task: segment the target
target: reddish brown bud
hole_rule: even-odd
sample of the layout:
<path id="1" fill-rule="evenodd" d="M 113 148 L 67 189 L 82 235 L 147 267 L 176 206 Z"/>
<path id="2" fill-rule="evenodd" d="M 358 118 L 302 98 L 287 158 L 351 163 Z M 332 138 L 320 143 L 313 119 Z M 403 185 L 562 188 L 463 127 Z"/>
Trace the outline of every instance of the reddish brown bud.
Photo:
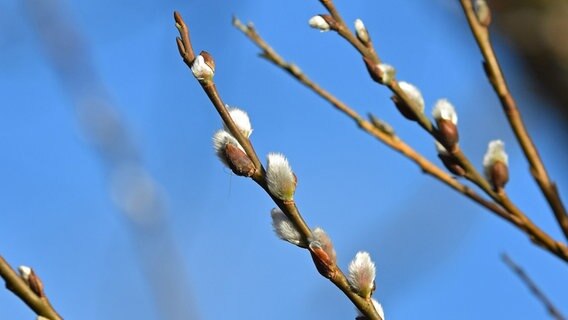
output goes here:
<path id="1" fill-rule="evenodd" d="M 401 99 L 398 96 L 394 95 L 391 98 L 396 107 L 403 116 L 407 119 L 413 121 L 417 121 L 418 119 L 416 113 L 412 108 L 412 107 L 407 104 Z"/>
<path id="2" fill-rule="evenodd" d="M 226 143 L 224 151 L 226 157 L 227 163 L 235 175 L 249 177 L 253 175 L 255 171 L 255 167 L 252 161 L 244 151 L 230 143 Z"/>
<path id="3" fill-rule="evenodd" d="M 455 149 L 459 140 L 459 133 L 456 125 L 449 120 L 439 118 L 441 119 L 436 120 L 438 128 L 439 137 L 440 141 L 448 151 L 453 152 Z"/>
<path id="4" fill-rule="evenodd" d="M 26 283 L 33 293 L 34 292 L 40 298 L 45 296 L 43 288 L 43 284 L 40 278 L 37 276 L 32 268 L 25 266 L 20 266 L 18 269 L 20 276 Z"/>
<path id="5" fill-rule="evenodd" d="M 489 170 L 490 181 L 495 192 L 497 192 L 503 189 L 507 182 L 509 178 L 508 167 L 506 164 L 501 161 L 495 161 Z"/>
<path id="6" fill-rule="evenodd" d="M 214 72 L 215 70 L 215 63 L 213 58 L 211 54 L 210 54 L 206 51 L 201 51 L 200 54 L 204 59 L 206 65 L 207 64 L 213 71 Z"/>
<path id="7" fill-rule="evenodd" d="M 312 241 L 309 245 L 309 250 L 312 257 L 314 263 L 319 273 L 324 277 L 329 279 L 334 275 L 335 269 L 335 263 L 332 259 L 324 249 L 318 241 Z"/>
<path id="8" fill-rule="evenodd" d="M 368 58 L 364 56 L 363 55 L 363 59 L 368 72 L 370 76 L 375 82 L 382 83 L 382 76 L 381 71 L 376 63 L 374 63 Z"/>

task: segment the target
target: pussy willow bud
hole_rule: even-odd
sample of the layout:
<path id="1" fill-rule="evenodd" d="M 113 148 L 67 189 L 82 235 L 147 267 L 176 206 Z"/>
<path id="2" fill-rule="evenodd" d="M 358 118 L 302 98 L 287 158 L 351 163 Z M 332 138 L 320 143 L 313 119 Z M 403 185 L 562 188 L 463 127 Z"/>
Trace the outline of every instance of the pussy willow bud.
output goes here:
<path id="1" fill-rule="evenodd" d="M 395 79 L 396 71 L 393 66 L 384 63 L 378 64 L 375 63 L 370 59 L 366 57 L 363 57 L 367 70 L 371 78 L 378 83 L 384 85 L 388 85 Z"/>
<path id="2" fill-rule="evenodd" d="M 192 62 L 191 69 L 193 74 L 196 79 L 200 80 L 210 80 L 214 75 L 215 68 L 215 64 L 213 59 L 211 55 L 206 51 L 202 51 L 199 55 L 195 57 L 194 61 Z"/>
<path id="3" fill-rule="evenodd" d="M 275 208 L 271 210 L 272 224 L 274 231 L 279 238 L 300 247 L 308 247 L 304 242 L 300 233 L 293 224 L 283 212 L 279 208 Z"/>
<path id="4" fill-rule="evenodd" d="M 448 100 L 444 99 L 441 99 L 437 101 L 433 110 L 433 116 L 437 124 L 440 139 L 443 145 L 448 149 L 452 151 L 456 148 L 459 140 L 459 135 L 457 127 L 457 121 L 458 119 L 457 114 L 452 104 Z"/>
<path id="5" fill-rule="evenodd" d="M 323 276 L 327 278 L 331 278 L 336 270 L 336 253 L 331 240 L 322 228 L 317 228 L 312 231 L 312 238 L 308 240 L 311 241 L 310 242 L 308 247 L 315 265 L 319 273 Z"/>
<path id="6" fill-rule="evenodd" d="M 483 160 L 484 172 L 486 177 L 491 184 L 494 190 L 498 191 L 504 188 L 509 179 L 508 168 L 508 156 L 504 149 L 504 143 L 500 140 L 494 140 L 489 143 L 488 148 Z"/>
<path id="7" fill-rule="evenodd" d="M 293 201 L 295 191 L 297 182 L 296 177 L 292 171 L 287 159 L 282 154 L 276 153 L 270 153 L 267 158 L 268 158 L 267 163 L 266 180 L 269 191 L 277 198 L 284 201 Z"/>
<path id="8" fill-rule="evenodd" d="M 474 8 L 476 16 L 481 25 L 485 27 L 489 26 L 491 22 L 491 11 L 485 0 L 475 0 L 474 4 Z"/>
<path id="9" fill-rule="evenodd" d="M 435 141 L 436 148 L 438 152 L 438 156 L 446 168 L 452 173 L 457 176 L 462 177 L 464 176 L 466 172 L 453 155 L 452 155 L 446 150 L 444 146 L 437 141 Z"/>
<path id="10" fill-rule="evenodd" d="M 227 143 L 224 149 L 224 153 L 227 163 L 229 167 L 235 175 L 247 177 L 251 177 L 256 170 L 255 165 L 246 153 L 242 149 L 231 143 Z"/>
<path id="11" fill-rule="evenodd" d="M 382 63 L 378 65 L 378 67 L 380 74 L 380 79 L 379 83 L 384 84 L 382 85 L 387 85 L 392 81 L 394 80 L 396 73 L 396 71 L 392 65 Z"/>
<path id="12" fill-rule="evenodd" d="M 329 31 L 331 28 L 330 24 L 328 23 L 328 19 L 325 19 L 323 15 L 316 15 L 311 18 L 308 22 L 310 26 L 311 27 L 319 30 L 322 32 Z"/>
<path id="13" fill-rule="evenodd" d="M 243 110 L 225 105 L 233 121 L 242 134 L 247 138 L 249 138 L 253 131 L 249 117 L 247 113 Z M 230 130 L 224 125 L 226 131 Z"/>
<path id="14" fill-rule="evenodd" d="M 364 44 L 366 45 L 369 43 L 370 39 L 368 32 L 362 20 L 360 19 L 356 19 L 354 25 L 355 25 L 356 35 L 359 40 Z"/>
<path id="15" fill-rule="evenodd" d="M 42 280 L 36 275 L 32 268 L 25 266 L 19 266 L 18 271 L 20 276 L 26 283 L 31 290 L 33 292 L 39 297 L 45 297 Z"/>
<path id="16" fill-rule="evenodd" d="M 351 262 L 349 266 L 349 270 L 348 281 L 353 291 L 357 293 L 360 296 L 366 299 L 370 298 L 375 288 L 375 276 L 376 270 L 375 265 L 372 261 L 368 252 L 358 252 L 355 257 Z"/>
<path id="17" fill-rule="evenodd" d="M 229 164 L 227 160 L 227 156 L 225 150 L 226 144 L 231 144 L 238 147 L 244 152 L 244 151 L 236 139 L 228 132 L 220 128 L 213 136 L 213 146 L 216 154 L 219 159 L 225 166 L 229 167 Z"/>
<path id="18" fill-rule="evenodd" d="M 424 100 L 420 91 L 413 85 L 407 82 L 401 81 L 398 84 L 401 89 L 405 95 L 411 103 L 410 106 L 406 103 L 399 97 L 395 95 L 391 97 L 397 108 L 405 118 L 414 121 L 418 120 L 417 115 L 424 112 Z"/>

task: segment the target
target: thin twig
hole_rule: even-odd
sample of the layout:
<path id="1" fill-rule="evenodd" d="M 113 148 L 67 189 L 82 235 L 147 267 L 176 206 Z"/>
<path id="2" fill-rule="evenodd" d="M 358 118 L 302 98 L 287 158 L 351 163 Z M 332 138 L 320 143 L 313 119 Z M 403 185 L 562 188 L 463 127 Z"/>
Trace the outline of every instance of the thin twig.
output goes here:
<path id="1" fill-rule="evenodd" d="M 16 273 L 4 258 L 0 255 L 0 276 L 4 279 L 6 288 L 12 292 L 39 316 L 53 320 L 61 320 L 63 319 L 54 309 L 45 295 L 41 297 L 31 289 L 29 285 Z"/>
<path id="2" fill-rule="evenodd" d="M 467 174 L 478 174 L 470 179 L 480 181 L 480 187 L 495 200 L 505 204 L 506 210 L 496 203 L 486 200 L 470 188 L 461 183 L 417 152 L 402 140 L 394 135 L 383 132 L 370 122 L 361 117 L 356 111 L 314 82 L 294 63 L 288 62 L 277 53 L 258 33 L 252 24 L 244 25 L 238 18 L 233 18 L 233 25 L 241 31 L 262 50 L 261 56 L 286 72 L 330 103 L 337 109 L 356 122 L 361 129 L 400 153 L 418 165 L 424 173 L 428 174 L 491 211 L 502 218 L 516 226 L 540 246 L 551 252 L 563 260 L 568 262 L 568 248 L 553 239 L 534 224 L 507 198 L 506 194 L 494 192 L 485 179 L 481 177 L 463 154 L 458 150 L 455 155 L 462 158 L 462 162 L 467 164 Z"/>
<path id="3" fill-rule="evenodd" d="M 550 206 L 562 231 L 568 240 L 568 214 L 562 202 L 555 183 L 551 180 L 535 145 L 524 123 L 515 101 L 510 92 L 492 45 L 489 32 L 488 26 L 480 23 L 477 17 L 473 6 L 471 0 L 460 0 L 463 9 L 472 32 L 477 43 L 484 58 L 484 68 L 487 76 L 502 105 L 503 110 L 514 133 L 530 165 L 530 172 L 537 183 Z"/>
<path id="4" fill-rule="evenodd" d="M 501 257 L 503 261 L 520 279 L 529 289 L 536 298 L 544 305 L 548 312 L 554 319 L 559 320 L 564 320 L 566 319 L 559 310 L 555 306 L 552 302 L 540 289 L 537 285 L 520 266 L 515 263 L 507 254 L 503 253 Z"/>
<path id="5" fill-rule="evenodd" d="M 212 79 L 198 80 L 201 86 L 208 96 L 232 135 L 234 136 L 254 163 L 257 170 L 251 177 L 258 185 L 262 187 L 293 224 L 300 233 L 303 239 L 307 242 L 312 238 L 312 232 L 303 218 L 294 201 L 283 201 L 272 194 L 268 188 L 265 178 L 265 171 L 256 153 L 250 140 L 243 135 L 234 123 L 227 109 L 221 99 L 217 89 Z M 333 265 L 329 274 L 329 280 L 337 286 L 369 320 L 382 320 L 374 308 L 372 302 L 363 298 L 352 290 L 345 275 L 337 265 Z M 178 48 L 183 59 L 190 69 L 195 58 L 189 36 L 189 29 L 178 12 L 174 12 L 174 16 L 181 38 L 177 38 Z"/>

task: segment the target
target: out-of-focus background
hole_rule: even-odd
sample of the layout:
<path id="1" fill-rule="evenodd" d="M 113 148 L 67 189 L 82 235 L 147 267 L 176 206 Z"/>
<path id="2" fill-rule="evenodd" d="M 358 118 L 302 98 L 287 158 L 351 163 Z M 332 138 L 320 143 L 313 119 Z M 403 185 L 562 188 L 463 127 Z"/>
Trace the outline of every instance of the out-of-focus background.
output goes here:
<path id="1" fill-rule="evenodd" d="M 212 150 L 211 135 L 222 125 L 214 110 L 177 53 L 172 11 L 179 10 L 189 25 L 196 50 L 207 50 L 216 58 L 216 82 L 226 103 L 248 110 L 254 126 L 252 140 L 259 155 L 274 151 L 286 154 L 299 180 L 296 199 L 309 225 L 323 227 L 334 240 L 340 265 L 345 268 L 358 250 L 369 250 L 377 265 L 377 299 L 383 304 L 387 319 L 546 319 L 544 308 L 498 258 L 503 251 L 519 262 L 564 313 L 568 311 L 566 303 L 568 272 L 565 263 L 532 245 L 523 234 L 418 170 L 416 166 L 358 130 L 352 122 L 282 72 L 257 57 L 258 50 L 230 24 L 232 14 L 254 22 L 259 32 L 287 59 L 295 61 L 308 75 L 362 113 L 372 112 L 392 124 L 400 136 L 431 159 L 437 161 L 433 143 L 417 126 L 402 119 L 391 103 L 387 91 L 371 82 L 358 54 L 336 35 L 308 29 L 307 19 L 324 11 L 318 1 L 132 1 L 4 0 L 0 2 L 0 79 L 2 115 L 0 119 L 0 254 L 14 265 L 32 265 L 43 280 L 49 297 L 65 319 L 352 319 L 355 313 L 350 302 L 315 270 L 308 254 L 275 238 L 270 225 L 271 201 L 253 182 L 233 175 L 219 163 Z M 457 1 L 336 1 L 345 21 L 364 20 L 382 58 L 397 68 L 399 78 L 416 84 L 422 91 L 429 109 L 437 99 L 446 97 L 458 107 L 462 149 L 480 166 L 488 140 L 504 139 L 510 158 L 511 179 L 507 188 L 513 200 L 538 224 L 558 239 L 562 236 L 537 188 L 481 68 L 481 58 Z M 549 170 L 566 200 L 568 181 L 565 159 L 568 46 L 565 1 L 495 1 L 494 42 L 510 85 Z M 34 315 L 8 290 L 0 290 L 0 319 L 31 319 Z"/>

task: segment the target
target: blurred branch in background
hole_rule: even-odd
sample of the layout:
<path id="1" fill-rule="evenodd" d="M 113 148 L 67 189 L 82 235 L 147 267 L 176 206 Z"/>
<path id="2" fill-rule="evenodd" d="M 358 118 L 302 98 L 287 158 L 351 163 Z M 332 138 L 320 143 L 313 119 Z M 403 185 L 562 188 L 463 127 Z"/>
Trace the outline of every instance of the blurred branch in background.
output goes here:
<path id="1" fill-rule="evenodd" d="M 45 1 L 35 0 L 26 0 L 25 5 L 31 21 L 37 32 L 40 44 L 75 107 L 84 132 L 104 164 L 110 184 L 111 197 L 122 212 L 137 248 L 141 266 L 150 285 L 159 314 L 159 319 L 184 320 L 196 318 L 195 309 L 188 286 L 188 280 L 183 262 L 176 248 L 169 229 L 162 190 L 144 167 L 141 158 L 109 96 L 109 92 L 93 67 L 90 53 L 65 6 L 64 1 L 54 0 Z"/>
<path id="2" fill-rule="evenodd" d="M 504 263 L 512 270 L 529 289 L 532 293 L 546 308 L 551 317 L 557 320 L 564 320 L 566 319 L 554 305 L 550 300 L 539 288 L 536 284 L 521 267 L 516 264 L 507 254 L 502 254 L 501 257 Z"/>
<path id="3" fill-rule="evenodd" d="M 495 14 L 495 25 L 504 36 L 508 38 L 509 42 L 516 51 L 522 57 L 522 61 L 526 66 L 533 84 L 540 94 L 549 100 L 551 104 L 542 107 L 552 107 L 562 114 L 564 121 L 568 121 L 568 71 L 568 38 L 566 34 L 568 27 L 568 2 L 564 0 L 501 0 L 489 2 Z"/>

